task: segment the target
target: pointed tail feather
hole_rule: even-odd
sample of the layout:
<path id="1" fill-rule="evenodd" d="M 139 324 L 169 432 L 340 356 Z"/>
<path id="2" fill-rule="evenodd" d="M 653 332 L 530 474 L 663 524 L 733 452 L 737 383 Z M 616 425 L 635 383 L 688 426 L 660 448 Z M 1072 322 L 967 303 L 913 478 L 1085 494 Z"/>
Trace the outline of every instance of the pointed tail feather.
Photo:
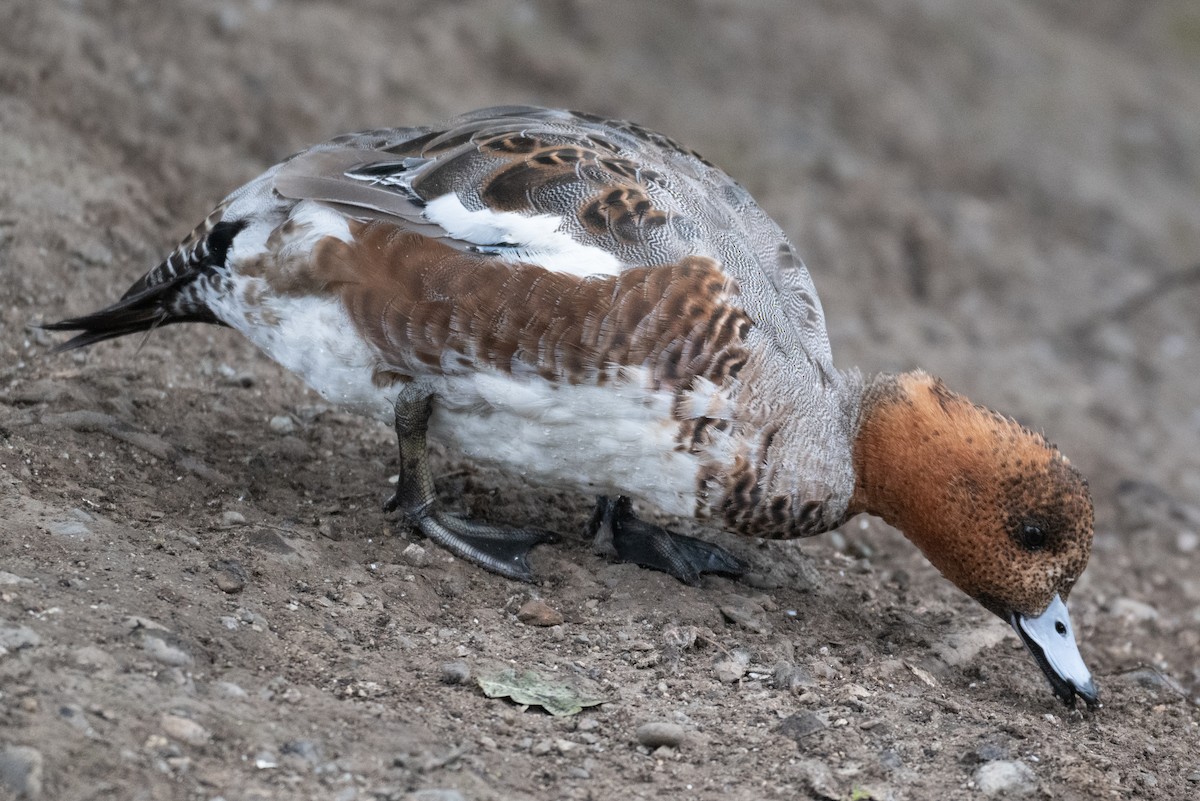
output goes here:
<path id="1" fill-rule="evenodd" d="M 151 330 L 161 325 L 183 321 L 182 317 L 172 313 L 168 306 L 169 301 L 183 277 L 170 282 L 150 287 L 96 312 L 78 317 L 41 325 L 43 329 L 53 331 L 80 331 L 74 337 L 54 347 L 51 353 L 59 353 L 128 334 Z"/>
<path id="2" fill-rule="evenodd" d="M 138 280 L 116 303 L 90 314 L 39 326 L 50 331 L 80 331 L 75 336 L 55 347 L 52 352 L 59 353 L 129 334 L 153 330 L 162 325 L 183 322 L 221 323 L 189 288 L 195 280 L 224 264 L 233 239 L 246 225 L 245 221 L 217 222 L 224 208 L 219 208 L 165 260 Z"/>

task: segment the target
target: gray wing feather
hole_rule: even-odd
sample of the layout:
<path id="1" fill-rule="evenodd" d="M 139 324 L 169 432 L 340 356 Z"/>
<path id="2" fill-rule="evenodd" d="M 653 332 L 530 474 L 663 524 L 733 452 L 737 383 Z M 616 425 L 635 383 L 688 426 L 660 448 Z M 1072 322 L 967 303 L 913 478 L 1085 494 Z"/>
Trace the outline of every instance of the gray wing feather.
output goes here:
<path id="1" fill-rule="evenodd" d="M 412 195 L 398 190 L 404 185 L 398 182 L 373 184 L 367 180 L 350 177 L 364 169 L 382 164 L 397 164 L 395 175 L 402 174 L 411 164 L 401 168 L 395 157 L 387 153 L 350 148 L 310 151 L 298 155 L 281 166 L 274 179 L 274 188 L 282 196 L 296 200 L 317 200 L 337 207 L 351 216 L 381 219 L 430 236 L 441 237 L 446 234 L 441 228 L 424 220 L 423 215 L 424 202 Z"/>
<path id="2" fill-rule="evenodd" d="M 712 256 L 737 280 L 746 306 L 763 331 L 788 352 L 802 352 L 828 383 L 842 380 L 833 365 L 821 306 L 810 275 L 780 228 L 732 178 L 694 153 L 664 136 L 632 124 L 559 110 L 512 106 L 474 111 L 439 127 L 382 130 L 344 136 L 300 154 L 281 165 L 274 179 L 274 190 L 287 198 L 321 201 L 353 217 L 380 219 L 469 250 L 479 245 L 458 241 L 423 215 L 426 203 L 452 191 L 469 210 L 486 209 L 561 216 L 561 229 L 582 244 L 602 248 L 629 266 L 673 263 L 689 255 Z"/>

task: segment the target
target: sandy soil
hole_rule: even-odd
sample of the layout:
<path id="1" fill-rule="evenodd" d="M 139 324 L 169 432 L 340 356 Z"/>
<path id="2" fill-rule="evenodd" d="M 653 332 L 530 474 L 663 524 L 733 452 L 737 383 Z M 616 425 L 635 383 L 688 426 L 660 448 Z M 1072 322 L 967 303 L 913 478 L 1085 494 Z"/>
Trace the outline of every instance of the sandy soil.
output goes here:
<path id="1" fill-rule="evenodd" d="M 1188 0 L 1068 2 L 957 3 L 953 0 L 832 2 L 523 2 L 7 0 L 0 16 L 0 789 L 41 799 L 274 799 L 973 798 L 995 793 L 1057 799 L 1200 797 L 1200 339 L 1200 113 L 1200 15 Z M 590 499 L 543 492 L 441 454 L 441 493 L 481 518 L 552 526 L 566 541 L 537 553 L 538 586 L 512 584 L 429 549 L 378 510 L 395 467 L 391 432 L 330 408 L 229 331 L 186 326 L 61 357 L 31 324 L 89 310 L 117 296 L 230 190 L 289 152 L 347 129 L 434 121 L 475 106 L 530 101 L 637 119 L 693 146 L 743 180 L 794 237 L 822 292 L 838 362 L 870 371 L 924 366 L 968 394 L 1047 431 L 1091 479 L 1099 517 L 1094 560 L 1070 600 L 1083 652 L 1103 690 L 1104 707 L 1091 716 L 1063 709 L 1011 632 L 939 577 L 901 536 L 873 519 L 807 542 L 761 544 L 706 532 L 755 564 L 749 581 L 710 578 L 697 588 L 594 556 L 581 535 Z M 497 663 L 593 683 L 609 702 L 565 719 L 484 697 L 472 679 Z M 638 741 L 638 727 L 655 720 L 679 725 L 683 741 L 652 750 Z M 533 598 L 563 615 L 559 625 L 528 625 L 516 613 Z"/>

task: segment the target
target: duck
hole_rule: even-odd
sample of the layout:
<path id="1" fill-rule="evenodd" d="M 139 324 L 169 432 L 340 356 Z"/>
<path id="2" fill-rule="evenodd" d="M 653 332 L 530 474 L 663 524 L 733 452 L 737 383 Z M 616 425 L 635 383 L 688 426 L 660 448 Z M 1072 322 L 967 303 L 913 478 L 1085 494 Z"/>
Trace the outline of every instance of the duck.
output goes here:
<path id="1" fill-rule="evenodd" d="M 638 518 L 633 500 L 669 516 L 695 518 L 750 538 L 789 539 L 821 535 L 859 514 L 876 515 L 902 532 L 948 580 L 1015 629 L 1062 703 L 1097 705 L 1099 694 L 1079 650 L 1065 600 L 1090 559 L 1094 511 L 1086 479 L 1052 443 L 1009 417 L 973 403 L 924 371 L 868 376 L 834 367 L 823 309 L 808 269 L 787 237 L 742 185 L 691 149 L 641 125 L 576 111 L 509 105 L 478 110 L 433 126 L 378 129 L 342 135 L 291 156 L 228 195 L 169 255 L 105 309 L 43 326 L 75 333 L 58 352 L 185 321 L 232 327 L 330 401 L 393 426 L 398 442 L 399 480 L 385 508 L 461 559 L 511 579 L 532 581 L 528 552 L 558 535 L 537 527 L 499 525 L 458 516 L 438 495 L 426 452 L 430 436 L 477 464 L 494 466 L 536 485 L 587 493 L 598 498 L 588 528 L 603 553 L 694 583 L 705 573 L 740 575 L 748 565 L 727 549 Z"/>

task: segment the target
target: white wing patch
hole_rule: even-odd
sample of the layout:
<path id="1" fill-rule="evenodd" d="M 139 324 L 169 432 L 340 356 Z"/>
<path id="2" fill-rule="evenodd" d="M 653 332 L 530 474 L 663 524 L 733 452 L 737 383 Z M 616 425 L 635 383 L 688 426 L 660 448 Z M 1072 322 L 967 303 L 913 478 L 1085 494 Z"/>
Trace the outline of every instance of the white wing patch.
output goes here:
<path id="1" fill-rule="evenodd" d="M 582 244 L 560 229 L 563 222 L 562 216 L 545 214 L 527 215 L 514 212 L 501 212 L 485 209 L 473 211 L 466 208 L 456 194 L 451 192 L 428 203 L 423 214 L 427 220 L 440 226 L 452 237 L 477 246 L 481 251 L 508 261 L 538 265 L 548 270 L 584 277 L 594 275 L 618 275 L 622 270 L 622 263 L 606 250 Z"/>

